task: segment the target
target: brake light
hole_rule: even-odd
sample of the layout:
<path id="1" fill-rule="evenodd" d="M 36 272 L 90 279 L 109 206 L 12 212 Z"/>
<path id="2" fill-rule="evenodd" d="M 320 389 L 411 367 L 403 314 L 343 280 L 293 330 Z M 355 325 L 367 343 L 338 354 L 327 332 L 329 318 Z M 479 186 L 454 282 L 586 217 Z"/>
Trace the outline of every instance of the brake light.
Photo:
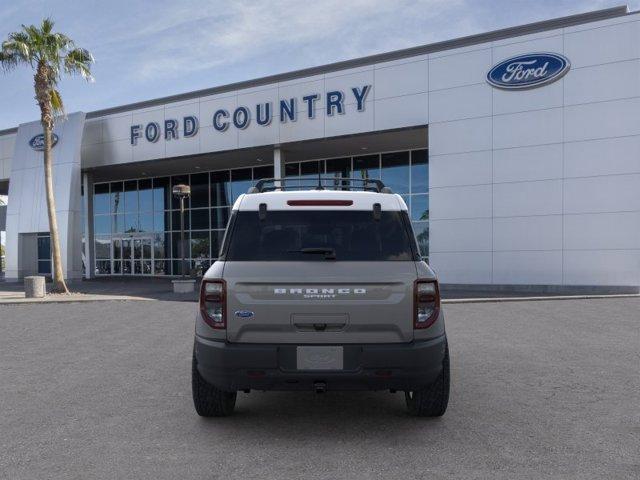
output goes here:
<path id="1" fill-rule="evenodd" d="M 440 296 L 438 282 L 435 280 L 418 280 L 415 282 L 414 293 L 414 329 L 422 329 L 430 327 L 438 318 L 440 309 Z"/>
<path id="2" fill-rule="evenodd" d="M 293 206 L 349 206 L 353 205 L 353 200 L 326 199 L 322 200 L 309 199 L 307 200 L 288 200 L 286 205 Z"/>
<path id="3" fill-rule="evenodd" d="M 226 283 L 222 280 L 215 280 L 203 279 L 201 286 L 199 306 L 203 320 L 211 327 L 217 329 L 226 329 Z"/>

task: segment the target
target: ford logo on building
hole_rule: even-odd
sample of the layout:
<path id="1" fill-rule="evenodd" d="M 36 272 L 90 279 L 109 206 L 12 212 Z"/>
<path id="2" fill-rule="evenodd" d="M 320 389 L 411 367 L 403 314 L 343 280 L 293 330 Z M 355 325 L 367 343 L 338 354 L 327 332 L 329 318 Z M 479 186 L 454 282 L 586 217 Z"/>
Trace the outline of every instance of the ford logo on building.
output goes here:
<path id="1" fill-rule="evenodd" d="M 45 147 L 44 134 L 38 134 L 31 138 L 29 144 L 31 148 L 37 151 L 44 151 Z M 58 142 L 58 136 L 54 133 L 52 133 L 51 144 L 52 149 Z"/>
<path id="2" fill-rule="evenodd" d="M 488 83 L 497 88 L 511 90 L 534 88 L 548 84 L 560 78 L 567 73 L 570 67 L 570 63 L 568 59 L 560 54 L 552 53 L 531 53 L 510 58 L 503 61 L 494 66 L 487 74 L 487 79 Z"/>

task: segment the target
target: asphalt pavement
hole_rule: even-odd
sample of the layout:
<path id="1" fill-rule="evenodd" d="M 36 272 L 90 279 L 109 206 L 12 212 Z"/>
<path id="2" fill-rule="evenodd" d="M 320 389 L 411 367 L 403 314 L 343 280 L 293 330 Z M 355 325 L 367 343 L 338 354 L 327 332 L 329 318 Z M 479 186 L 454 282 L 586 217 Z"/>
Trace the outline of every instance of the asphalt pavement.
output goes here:
<path id="1" fill-rule="evenodd" d="M 15 479 L 344 479 L 482 478 L 493 479 L 640 479 L 640 298 L 603 299 L 445 305 L 452 364 L 452 388 L 449 409 L 441 419 L 416 419 L 405 414 L 403 394 L 330 392 L 323 394 L 282 392 L 239 394 L 236 415 L 222 419 L 202 419 L 193 412 L 190 388 L 190 367 L 195 304 L 169 301 L 10 305 L 0 305 L 0 478 Z"/>

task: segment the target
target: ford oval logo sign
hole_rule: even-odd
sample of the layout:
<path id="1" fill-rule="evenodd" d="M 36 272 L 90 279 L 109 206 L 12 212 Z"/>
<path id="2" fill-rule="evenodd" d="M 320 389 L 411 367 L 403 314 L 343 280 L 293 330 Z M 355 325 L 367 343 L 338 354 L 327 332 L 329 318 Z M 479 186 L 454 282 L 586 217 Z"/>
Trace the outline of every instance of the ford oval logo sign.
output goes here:
<path id="1" fill-rule="evenodd" d="M 254 316 L 254 312 L 246 310 L 237 310 L 239 311 L 235 311 L 235 316 L 239 317 L 240 318 L 250 318 Z"/>
<path id="2" fill-rule="evenodd" d="M 568 59 L 560 54 L 552 53 L 534 53 L 517 56 L 507 59 L 494 66 L 487 74 L 487 79 L 488 83 L 497 88 L 511 90 L 534 88 L 551 83 L 566 74 L 570 67 L 570 63 Z"/>
<path id="3" fill-rule="evenodd" d="M 29 144 L 31 148 L 37 151 L 44 151 L 45 147 L 44 143 L 44 134 L 38 134 L 31 138 Z M 58 142 L 58 136 L 54 133 L 52 133 L 51 144 L 52 149 Z"/>

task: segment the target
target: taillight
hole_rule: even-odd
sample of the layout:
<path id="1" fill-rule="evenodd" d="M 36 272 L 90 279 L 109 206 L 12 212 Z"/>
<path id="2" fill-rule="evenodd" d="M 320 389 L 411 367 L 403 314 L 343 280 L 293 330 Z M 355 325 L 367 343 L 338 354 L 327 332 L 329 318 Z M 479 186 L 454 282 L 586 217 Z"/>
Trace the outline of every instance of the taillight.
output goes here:
<path id="1" fill-rule="evenodd" d="M 211 327 L 217 329 L 222 329 L 226 328 L 226 283 L 222 280 L 216 280 L 202 279 L 200 295 L 200 309 L 203 320 Z"/>
<path id="2" fill-rule="evenodd" d="M 437 319 L 440 311 L 440 297 L 438 283 L 436 280 L 418 280 L 415 282 L 414 295 L 414 329 L 422 329 L 430 327 Z"/>

